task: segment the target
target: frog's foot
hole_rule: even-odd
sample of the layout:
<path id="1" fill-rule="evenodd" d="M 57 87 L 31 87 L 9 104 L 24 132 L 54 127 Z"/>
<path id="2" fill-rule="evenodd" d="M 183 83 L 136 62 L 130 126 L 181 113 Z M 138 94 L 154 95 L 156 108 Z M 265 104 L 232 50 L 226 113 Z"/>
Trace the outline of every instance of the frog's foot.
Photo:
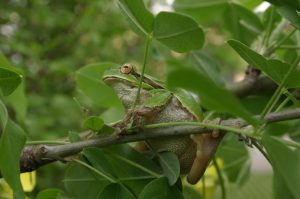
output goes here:
<path id="1" fill-rule="evenodd" d="M 144 125 L 148 123 L 152 123 L 152 122 L 155 118 L 157 115 L 157 114 L 161 109 L 152 108 L 142 107 L 144 108 L 129 110 L 125 117 L 122 121 L 118 123 L 113 126 L 116 130 L 116 134 L 119 135 L 123 135 L 130 134 L 134 131 L 128 131 L 128 128 L 133 128 L 135 129 L 134 132 L 137 132 L 142 130 Z"/>
<path id="2" fill-rule="evenodd" d="M 241 134 L 238 135 L 238 140 L 241 141 L 242 141 L 249 147 L 253 148 L 253 146 L 251 138 L 247 136 L 245 136 Z"/>
<path id="3" fill-rule="evenodd" d="M 218 146 L 224 135 L 223 133 L 218 130 L 214 130 L 211 134 L 206 134 L 192 135 L 190 136 L 192 140 L 196 143 L 197 147 L 196 156 L 193 163 L 189 173 L 187 177 L 187 181 L 191 184 L 196 184 L 200 179 L 203 175 L 205 171 L 216 151 Z"/>
<path id="4" fill-rule="evenodd" d="M 252 141 L 250 137 L 240 134 L 238 136 L 238 140 L 241 141 L 242 141 L 248 146 L 252 148 L 253 147 L 252 145 Z M 236 128 L 241 128 L 241 124 L 239 123 L 235 123 L 234 126 Z"/>
<path id="5" fill-rule="evenodd" d="M 123 135 L 128 134 L 127 129 L 131 126 L 132 122 L 132 113 L 130 110 L 126 115 L 124 119 L 121 121 L 113 125 L 112 127 L 115 128 L 115 133 L 118 137 L 119 136 Z"/>
<path id="6" fill-rule="evenodd" d="M 132 111 L 132 120 L 131 127 L 135 128 L 135 131 L 142 131 L 144 127 L 145 124 L 148 124 L 153 123 L 154 119 L 158 116 L 156 115 L 162 110 L 159 108 L 154 108 L 142 107 L 144 108 L 137 109 Z"/>

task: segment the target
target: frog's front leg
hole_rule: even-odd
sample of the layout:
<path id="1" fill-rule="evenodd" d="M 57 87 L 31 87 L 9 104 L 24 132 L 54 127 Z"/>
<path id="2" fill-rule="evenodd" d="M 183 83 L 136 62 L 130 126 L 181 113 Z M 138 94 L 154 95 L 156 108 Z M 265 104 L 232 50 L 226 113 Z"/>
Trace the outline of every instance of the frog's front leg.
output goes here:
<path id="1" fill-rule="evenodd" d="M 190 135 L 191 138 L 197 145 L 196 157 L 195 158 L 189 173 L 187 177 L 187 181 L 191 184 L 196 184 L 200 179 L 203 175 L 206 169 L 215 153 L 218 146 L 224 135 L 225 134 L 221 132 L 217 129 L 214 129 L 212 133 L 208 134 Z"/>
<path id="2" fill-rule="evenodd" d="M 129 109 L 124 119 L 112 127 L 116 128 L 116 134 L 119 135 L 126 134 L 128 133 L 127 129 L 132 127 L 137 128 L 141 128 L 146 124 L 152 123 L 152 121 L 156 118 L 158 113 L 164 108 L 162 107 L 157 107 L 153 108 L 145 107 L 141 107 L 141 108 L 130 110 Z"/>

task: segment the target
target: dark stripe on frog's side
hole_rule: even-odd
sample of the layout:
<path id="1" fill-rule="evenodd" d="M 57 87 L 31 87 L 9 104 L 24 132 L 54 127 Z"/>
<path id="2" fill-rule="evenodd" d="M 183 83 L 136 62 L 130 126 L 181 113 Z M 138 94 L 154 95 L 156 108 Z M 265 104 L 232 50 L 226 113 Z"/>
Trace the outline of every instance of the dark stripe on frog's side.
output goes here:
<path id="1" fill-rule="evenodd" d="M 163 87 L 157 83 L 145 76 L 143 78 L 143 82 L 150 85 L 151 86 L 156 89 L 163 89 Z M 131 73 L 137 80 L 140 80 L 141 76 L 141 74 L 137 73 L 133 70 Z"/>

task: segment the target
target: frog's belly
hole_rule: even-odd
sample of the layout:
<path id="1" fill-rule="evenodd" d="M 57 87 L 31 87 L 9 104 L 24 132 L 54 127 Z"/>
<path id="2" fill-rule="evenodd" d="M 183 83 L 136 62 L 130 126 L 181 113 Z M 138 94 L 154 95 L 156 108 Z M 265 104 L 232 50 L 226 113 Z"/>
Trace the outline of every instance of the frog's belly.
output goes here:
<path id="1" fill-rule="evenodd" d="M 173 152 L 177 155 L 180 162 L 180 165 L 181 173 L 188 173 L 192 165 L 195 158 L 196 152 L 196 144 L 188 137 L 190 136 L 179 136 L 181 137 L 169 138 L 164 138 L 157 140 L 152 140 L 148 142 L 150 142 L 152 147 L 159 152 L 165 151 L 169 151 Z"/>
<path id="2" fill-rule="evenodd" d="M 178 158 L 180 162 L 181 173 L 185 173 L 189 172 L 195 158 L 197 148 L 195 143 L 191 140 L 189 136 L 179 136 L 177 137 L 170 137 L 162 138 L 155 140 L 151 140 L 151 146 L 158 151 L 171 151 L 177 154 Z M 184 108 L 176 97 L 172 97 L 169 103 L 157 116 L 157 118 L 152 123 L 171 122 L 194 121 L 195 121 L 195 117 Z"/>

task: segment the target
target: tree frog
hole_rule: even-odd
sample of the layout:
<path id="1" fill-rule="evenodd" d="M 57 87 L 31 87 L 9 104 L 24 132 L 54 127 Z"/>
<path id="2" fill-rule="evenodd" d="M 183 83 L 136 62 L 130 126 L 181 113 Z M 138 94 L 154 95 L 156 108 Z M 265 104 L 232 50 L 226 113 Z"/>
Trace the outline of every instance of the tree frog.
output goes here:
<path id="1" fill-rule="evenodd" d="M 139 99 L 137 103 L 135 101 L 138 89 L 140 74 L 136 72 L 131 64 L 124 64 L 119 68 L 106 70 L 102 78 L 104 82 L 115 90 L 119 98 L 122 102 L 127 112 L 125 118 L 114 126 L 122 129 L 127 127 L 129 124 L 135 126 L 140 126 L 148 124 L 172 122 L 197 121 L 202 121 L 202 114 L 200 105 L 191 93 L 185 90 L 181 89 L 172 92 L 166 89 L 164 85 L 159 81 L 147 75 L 143 78 Z M 172 138 L 152 139 L 148 141 L 152 148 L 158 152 L 167 151 L 171 151 L 177 154 L 180 162 L 180 167 L 181 173 L 188 173 L 187 181 L 192 184 L 197 183 L 204 173 L 214 154 L 223 136 L 222 133 L 215 132 L 215 133 L 173 137 Z M 148 146 L 146 142 L 140 142 L 137 148 L 141 151 L 147 150 Z"/>

